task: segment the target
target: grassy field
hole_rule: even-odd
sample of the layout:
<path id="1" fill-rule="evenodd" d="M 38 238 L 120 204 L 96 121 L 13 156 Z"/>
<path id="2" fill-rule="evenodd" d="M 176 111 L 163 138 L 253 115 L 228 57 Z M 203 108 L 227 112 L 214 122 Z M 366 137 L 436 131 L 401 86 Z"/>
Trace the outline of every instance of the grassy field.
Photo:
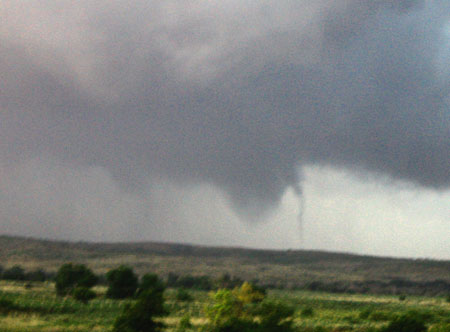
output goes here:
<path id="1" fill-rule="evenodd" d="M 388 296 L 336 294 L 296 291 L 271 290 L 268 294 L 269 298 L 280 300 L 295 307 L 294 322 L 299 331 L 369 331 L 387 324 L 395 316 L 412 310 L 427 317 L 429 331 L 446 332 L 450 331 L 450 305 L 444 297 L 415 297 L 409 296 L 402 300 L 397 296 Z M 72 299 L 57 297 L 52 283 L 34 283 L 30 289 L 24 282 L 0 281 L 0 332 L 29 332 L 46 331 L 50 332 L 77 331 L 110 331 L 115 319 L 129 300 L 111 300 L 104 297 L 105 287 L 96 287 L 97 298 L 87 304 L 83 304 Z M 187 313 L 191 315 L 195 330 L 199 330 L 206 322 L 204 308 L 212 301 L 206 291 L 190 291 L 194 301 L 182 302 L 176 300 L 176 289 L 167 289 L 165 293 L 166 303 L 170 315 L 164 319 L 168 326 L 168 331 L 174 331 L 181 317 Z M 14 305 L 8 310 L 2 309 L 1 302 L 9 301 Z"/>

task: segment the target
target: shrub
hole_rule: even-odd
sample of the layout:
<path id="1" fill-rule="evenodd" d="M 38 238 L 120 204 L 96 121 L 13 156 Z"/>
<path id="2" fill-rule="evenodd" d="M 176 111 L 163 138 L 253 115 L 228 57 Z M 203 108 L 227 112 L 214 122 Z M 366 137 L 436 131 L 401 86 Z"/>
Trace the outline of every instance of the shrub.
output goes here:
<path id="1" fill-rule="evenodd" d="M 391 317 L 392 316 L 383 311 L 375 311 L 371 313 L 370 314 L 368 318 L 372 321 L 388 321 Z"/>
<path id="2" fill-rule="evenodd" d="M 96 275 L 88 268 L 85 265 L 68 263 L 61 266 L 57 273 L 55 280 L 55 284 L 56 290 L 58 295 L 62 296 L 66 295 L 71 294 L 76 287 L 80 287 L 91 288 L 97 283 L 98 279 Z"/>
<path id="3" fill-rule="evenodd" d="M 137 302 L 131 305 L 127 305 L 120 316 L 116 320 L 113 328 L 113 332 L 154 332 L 163 331 L 165 326 L 163 322 L 154 320 L 155 317 L 161 317 L 167 314 L 167 313 L 164 307 L 163 293 L 153 289 L 142 291 L 139 296 Z"/>
<path id="4" fill-rule="evenodd" d="M 176 287 L 177 286 L 190 289 L 211 290 L 212 288 L 212 284 L 211 279 L 207 276 L 197 276 L 187 275 L 178 278 L 176 283 Z"/>
<path id="5" fill-rule="evenodd" d="M 176 298 L 178 301 L 185 302 L 191 302 L 193 299 L 189 292 L 186 290 L 182 288 L 179 288 L 176 294 Z"/>
<path id="6" fill-rule="evenodd" d="M 265 297 L 265 291 L 264 293 L 258 290 L 251 284 L 247 282 L 244 282 L 239 288 L 235 288 L 233 291 L 236 296 L 244 305 L 246 304 L 255 303 L 259 303 L 263 301 Z"/>
<path id="7" fill-rule="evenodd" d="M 381 332 L 423 332 L 427 330 L 427 329 L 423 320 L 416 316 L 411 314 L 407 314 L 399 316 L 392 321 L 386 327 L 381 329 Z"/>
<path id="8" fill-rule="evenodd" d="M 219 325 L 215 325 L 207 330 L 209 332 L 260 332 L 259 327 L 256 323 L 249 319 L 239 318 L 232 318 Z"/>
<path id="9" fill-rule="evenodd" d="M 428 331 L 429 332 L 446 332 L 450 331 L 450 323 L 439 323 L 441 324 L 436 324 L 430 327 Z"/>
<path id="10" fill-rule="evenodd" d="M 2 278 L 6 280 L 25 280 L 25 274 L 24 270 L 21 266 L 17 265 L 3 271 Z"/>
<path id="11" fill-rule="evenodd" d="M 139 286 L 138 294 L 142 293 L 144 291 L 148 290 L 153 289 L 157 291 L 162 292 L 165 290 L 165 285 L 163 281 L 155 274 L 152 274 L 148 273 L 150 274 L 146 274 L 141 278 L 141 282 Z"/>
<path id="12" fill-rule="evenodd" d="M 259 310 L 260 320 L 260 331 L 267 332 L 277 331 L 278 332 L 288 332 L 293 331 L 292 321 L 292 317 L 294 313 L 294 309 L 291 307 L 281 302 L 263 301 Z"/>
<path id="13" fill-rule="evenodd" d="M 368 319 L 372 312 L 372 310 L 368 308 L 366 308 L 360 312 L 358 316 L 361 319 Z"/>
<path id="14" fill-rule="evenodd" d="M 0 295 L 0 314 L 7 314 L 11 311 L 15 310 L 16 308 L 16 306 L 13 301 L 4 297 Z"/>
<path id="15" fill-rule="evenodd" d="M 168 276 L 167 277 L 167 281 L 166 283 L 168 287 L 175 287 L 177 286 L 177 282 L 180 276 L 172 272 L 169 272 Z"/>
<path id="16" fill-rule="evenodd" d="M 48 279 L 48 275 L 47 274 L 44 270 L 40 269 L 36 269 L 36 270 L 26 273 L 25 278 L 26 280 L 31 281 L 35 281 L 42 282 L 47 280 Z"/>
<path id="17" fill-rule="evenodd" d="M 301 314 L 300 312 L 301 317 L 310 317 L 314 316 L 314 312 L 313 308 L 309 307 L 306 307 L 302 309 Z"/>
<path id="18" fill-rule="evenodd" d="M 75 299 L 85 304 L 86 304 L 91 300 L 95 298 L 96 296 L 95 292 L 88 288 L 84 287 L 76 287 L 73 291 L 73 295 L 74 299 Z"/>
<path id="19" fill-rule="evenodd" d="M 191 318 L 189 314 L 190 313 L 186 313 L 180 320 L 178 325 L 176 329 L 176 332 L 184 332 L 192 329 L 193 326 L 192 325 L 190 320 Z"/>
<path id="20" fill-rule="evenodd" d="M 404 295 L 400 295 L 399 297 L 399 301 L 402 301 L 406 300 L 406 296 Z"/>
<path id="21" fill-rule="evenodd" d="M 208 307 L 206 311 L 206 314 L 212 326 L 223 326 L 228 322 L 234 320 L 239 320 L 243 315 L 243 305 L 230 290 L 226 289 L 221 289 L 211 296 L 214 302 L 212 306 Z"/>
<path id="22" fill-rule="evenodd" d="M 106 294 L 107 298 L 120 299 L 134 296 L 138 287 L 138 278 L 131 268 L 126 266 L 121 266 L 117 268 L 109 271 L 106 275 L 108 287 Z"/>
<path id="23" fill-rule="evenodd" d="M 207 331 L 220 332 L 270 332 L 274 331 L 281 332 L 288 332 L 292 331 L 292 316 L 294 312 L 293 308 L 282 303 L 270 301 L 260 301 L 260 293 L 254 291 L 249 283 L 244 283 L 242 286 L 231 291 L 227 289 L 221 289 L 211 296 L 214 301 L 212 306 L 206 308 L 206 314 L 209 320 Z"/>

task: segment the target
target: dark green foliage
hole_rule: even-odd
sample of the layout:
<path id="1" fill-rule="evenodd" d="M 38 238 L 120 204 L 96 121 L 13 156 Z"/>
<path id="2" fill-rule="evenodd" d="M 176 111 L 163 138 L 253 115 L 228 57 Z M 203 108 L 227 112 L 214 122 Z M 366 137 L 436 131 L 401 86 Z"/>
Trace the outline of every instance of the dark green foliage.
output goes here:
<path id="1" fill-rule="evenodd" d="M 0 295 L 0 314 L 7 314 L 11 311 L 16 310 L 16 306 L 13 301 L 4 297 Z"/>
<path id="2" fill-rule="evenodd" d="M 450 303 L 450 295 L 448 295 L 446 299 L 446 302 L 449 303 Z"/>
<path id="3" fill-rule="evenodd" d="M 55 284 L 56 290 L 58 295 L 62 296 L 66 295 L 71 294 L 76 287 L 80 287 L 91 288 L 97 283 L 98 279 L 96 275 L 88 268 L 82 264 L 76 264 L 68 263 L 61 266 L 56 275 L 55 280 Z"/>
<path id="4" fill-rule="evenodd" d="M 138 279 L 137 275 L 133 272 L 132 268 L 125 266 L 121 266 L 117 268 L 109 271 L 106 276 L 108 287 L 106 295 L 109 298 L 117 299 L 121 299 L 134 296 L 138 287 Z"/>
<path id="5" fill-rule="evenodd" d="M 154 289 L 150 289 L 142 292 L 139 296 L 137 302 L 131 305 L 126 306 L 121 314 L 114 323 L 113 332 L 146 332 L 163 331 L 165 326 L 163 323 L 154 319 L 156 317 L 161 317 L 167 314 L 164 305 L 163 293 Z"/>
<path id="6" fill-rule="evenodd" d="M 191 302 L 193 299 L 189 292 L 186 290 L 182 288 L 177 289 L 176 298 L 178 301 L 185 302 Z"/>
<path id="7" fill-rule="evenodd" d="M 369 308 L 366 308 L 360 312 L 358 316 L 361 319 L 368 319 L 370 315 L 372 312 L 373 311 Z"/>
<path id="8" fill-rule="evenodd" d="M 399 301 L 402 301 L 406 300 L 406 296 L 404 295 L 400 295 L 399 297 Z"/>
<path id="9" fill-rule="evenodd" d="M 167 277 L 167 283 L 166 283 L 168 287 L 175 287 L 177 286 L 177 282 L 179 278 L 179 275 L 172 272 L 169 272 L 168 276 Z"/>
<path id="10" fill-rule="evenodd" d="M 384 328 L 379 331 L 383 332 L 423 332 L 427 330 L 424 321 L 419 317 L 417 317 L 413 314 L 409 313 L 398 317 L 392 321 Z"/>
<path id="11" fill-rule="evenodd" d="M 81 302 L 86 304 L 91 300 L 95 298 L 96 296 L 95 292 L 90 289 L 86 287 L 77 287 L 73 290 L 73 294 L 72 294 L 75 299 Z"/>
<path id="12" fill-rule="evenodd" d="M 140 285 L 139 286 L 138 294 L 142 293 L 144 291 L 148 290 L 153 289 L 157 291 L 162 292 L 165 290 L 165 285 L 163 281 L 155 274 L 148 273 L 143 276 L 142 276 Z"/>
<path id="13" fill-rule="evenodd" d="M 369 318 L 368 316 L 369 320 L 376 321 L 386 321 L 390 320 L 392 315 L 389 314 L 389 313 L 382 311 L 375 311 L 371 313 L 370 312 Z"/>
<path id="14" fill-rule="evenodd" d="M 301 312 L 301 316 L 304 317 L 310 317 L 314 316 L 314 311 L 312 307 L 305 307 L 307 308 L 303 308 Z"/>
<path id="15" fill-rule="evenodd" d="M 176 332 L 184 332 L 192 330 L 193 327 L 191 323 L 191 318 L 189 314 L 187 312 L 180 320 L 180 321 L 176 329 Z"/>
<path id="16" fill-rule="evenodd" d="M 244 331 L 253 332 L 293 332 L 292 319 L 294 312 L 294 308 L 284 303 L 265 300 L 254 302 L 249 294 L 261 294 L 255 291 L 249 283 L 245 282 L 240 288 L 236 288 L 232 291 L 227 289 L 219 289 L 213 296 L 213 305 L 208 308 L 206 313 L 209 319 L 208 331 L 221 332 L 240 332 Z"/>
<path id="17" fill-rule="evenodd" d="M 229 276 L 231 275 L 227 273 L 225 273 L 218 278 L 217 283 L 218 288 L 223 288 L 232 289 L 240 286 L 243 282 L 243 280 L 241 278 Z"/>
<path id="18" fill-rule="evenodd" d="M 260 320 L 260 331 L 265 332 L 270 332 L 274 331 L 281 332 L 289 332 L 293 331 L 292 321 L 292 317 L 294 313 L 294 308 L 284 303 L 280 302 L 267 301 L 263 301 L 259 310 Z"/>
<path id="19" fill-rule="evenodd" d="M 34 281 L 43 282 L 47 280 L 48 279 L 48 275 L 47 274 L 44 270 L 40 269 L 36 269 L 27 273 L 26 272 L 25 279 L 29 281 Z"/>
<path id="20" fill-rule="evenodd" d="M 179 277 L 176 283 L 176 286 L 190 289 L 209 290 L 213 288 L 213 284 L 211 280 L 208 276 L 200 276 L 184 275 L 186 276 Z"/>
<path id="21" fill-rule="evenodd" d="M 249 319 L 239 318 L 234 317 L 218 325 L 208 328 L 207 332 L 257 332 L 261 331 L 259 325 Z"/>
<path id="22" fill-rule="evenodd" d="M 14 266 L 8 269 L 4 270 L 3 275 L 2 273 L 2 278 L 6 280 L 25 280 L 25 274 L 24 270 L 21 266 L 17 265 Z"/>

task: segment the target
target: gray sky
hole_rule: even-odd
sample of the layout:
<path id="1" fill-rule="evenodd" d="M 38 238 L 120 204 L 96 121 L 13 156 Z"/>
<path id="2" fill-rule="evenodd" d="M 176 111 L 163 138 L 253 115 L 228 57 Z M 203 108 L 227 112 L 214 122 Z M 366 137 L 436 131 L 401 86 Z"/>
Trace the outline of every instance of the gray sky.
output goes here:
<path id="1" fill-rule="evenodd" d="M 417 0 L 215 1 L 172 0 L 162 1 L 37 1 L 1 1 L 0 19 L 0 233 L 89 241 L 150 240 L 281 248 L 316 248 L 395 256 L 450 258 L 450 4 L 447 0 L 423 1 Z M 297 215 L 301 215 L 304 224 L 300 227 Z"/>

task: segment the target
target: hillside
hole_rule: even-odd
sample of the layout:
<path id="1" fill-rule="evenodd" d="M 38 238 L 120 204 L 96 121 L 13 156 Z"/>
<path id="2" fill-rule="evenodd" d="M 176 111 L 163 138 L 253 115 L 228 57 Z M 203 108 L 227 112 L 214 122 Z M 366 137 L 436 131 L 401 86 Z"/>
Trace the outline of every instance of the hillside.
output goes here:
<path id="1" fill-rule="evenodd" d="M 450 294 L 450 261 L 400 259 L 315 251 L 293 250 L 262 250 L 239 248 L 208 247 L 191 245 L 147 242 L 137 243 L 95 243 L 55 241 L 9 236 L 0 236 L 0 261 L 4 268 L 18 264 L 29 270 L 37 268 L 42 268 L 52 273 L 64 262 L 79 262 L 87 264 L 98 273 L 102 273 L 121 264 L 131 265 L 138 273 L 154 272 L 166 277 L 170 272 L 180 275 L 205 275 L 216 278 L 226 273 L 245 280 L 257 280 L 262 284 L 278 287 L 305 288 L 320 290 L 385 293 Z"/>

